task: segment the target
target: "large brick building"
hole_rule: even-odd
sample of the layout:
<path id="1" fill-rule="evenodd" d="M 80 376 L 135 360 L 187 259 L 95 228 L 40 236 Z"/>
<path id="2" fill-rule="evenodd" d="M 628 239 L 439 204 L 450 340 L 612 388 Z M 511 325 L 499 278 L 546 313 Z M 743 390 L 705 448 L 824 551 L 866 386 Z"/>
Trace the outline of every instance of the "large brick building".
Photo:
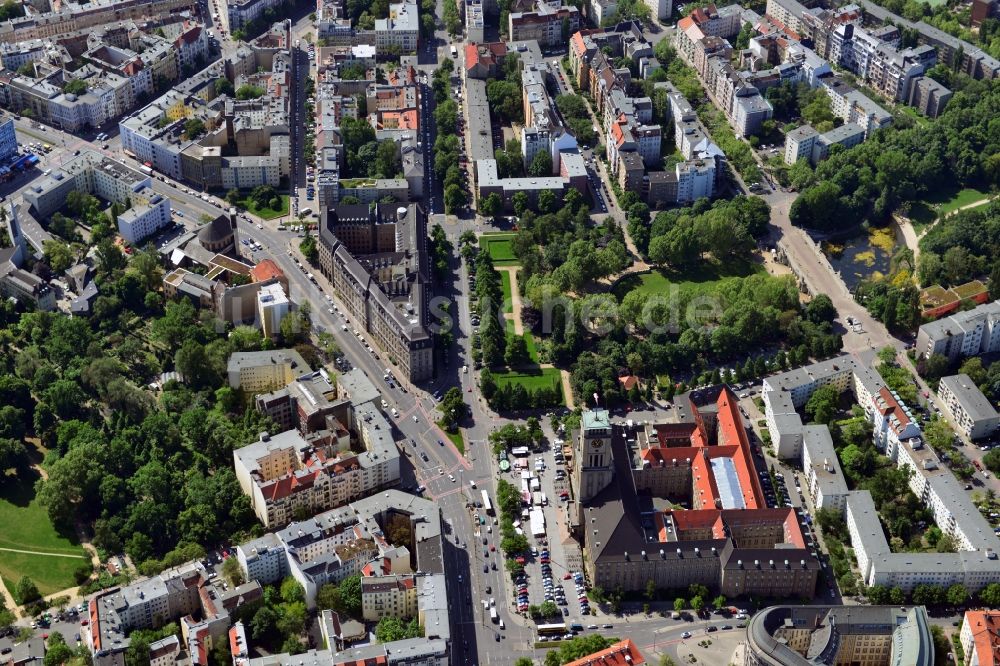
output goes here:
<path id="1" fill-rule="evenodd" d="M 612 425 L 605 410 L 585 411 L 574 460 L 573 483 L 578 504 L 570 507 L 576 533 L 585 542 L 587 571 L 593 584 L 607 589 L 644 590 L 651 580 L 658 588 L 679 589 L 698 582 L 731 598 L 748 594 L 776 597 L 812 598 L 820 569 L 793 508 L 767 509 L 734 394 L 724 388 L 712 403 L 697 406 L 689 394 L 678 398 L 678 421 L 641 428 Z"/>

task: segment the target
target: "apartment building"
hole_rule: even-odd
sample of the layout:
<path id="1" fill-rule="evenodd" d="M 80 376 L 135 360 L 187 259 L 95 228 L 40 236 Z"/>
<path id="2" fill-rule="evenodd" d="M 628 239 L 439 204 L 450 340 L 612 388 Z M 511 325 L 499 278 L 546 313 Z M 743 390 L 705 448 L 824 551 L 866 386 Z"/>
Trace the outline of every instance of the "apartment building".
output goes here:
<path id="1" fill-rule="evenodd" d="M 910 666 L 934 666 L 934 641 L 930 630 L 931 622 L 924 607 L 870 606 L 797 606 L 773 606 L 756 613 L 747 624 L 743 666 L 804 666 L 809 663 L 856 664 L 867 666 L 887 666 L 891 664 L 906 664 Z"/>
<path id="2" fill-rule="evenodd" d="M 0 121 L 0 162 L 6 163 L 8 161 L 18 153 L 18 143 L 13 119 L 9 117 Z"/>
<path id="3" fill-rule="evenodd" d="M 898 586 L 906 592 L 921 584 L 948 586 L 957 583 L 976 591 L 1000 574 L 1000 541 L 951 472 L 942 466 L 933 450 L 924 445 L 921 431 L 907 408 L 870 368 L 845 355 L 827 361 L 765 378 L 763 395 L 769 432 L 781 458 L 801 458 L 809 481 L 809 489 L 817 503 L 839 496 L 836 505 L 842 508 L 860 570 L 866 585 Z M 873 424 L 875 445 L 898 466 L 910 470 L 909 487 L 931 512 L 938 527 L 955 539 L 957 553 L 894 553 L 889 546 L 871 496 L 867 491 L 847 491 L 842 485 L 821 487 L 818 475 L 824 472 L 829 475 L 827 484 L 843 474 L 836 456 L 829 456 L 825 441 L 829 436 L 824 426 L 804 426 L 795 410 L 803 405 L 817 388 L 829 385 L 841 391 L 851 387 L 859 404 Z M 819 455 L 824 455 L 822 469 L 815 468 Z M 803 444 L 806 437 L 815 438 L 813 443 Z M 837 488 L 832 496 L 827 488 Z"/>
<path id="4" fill-rule="evenodd" d="M 374 576 L 399 576 L 421 572 L 434 575 L 443 573 L 440 514 L 437 506 L 429 500 L 391 489 L 320 513 L 308 519 L 291 523 L 286 528 L 239 545 L 235 554 L 246 577 L 269 585 L 291 575 L 303 585 L 308 606 L 314 607 L 316 592 L 327 582 L 337 582 L 351 575 Z M 386 536 L 390 523 L 404 528 L 393 533 L 410 533 L 410 542 L 394 543 Z"/>
<path id="5" fill-rule="evenodd" d="M 121 121 L 119 127 L 123 149 L 159 171 L 175 179 L 190 182 L 203 189 L 251 189 L 259 185 L 279 186 L 290 171 L 291 164 L 289 91 L 291 80 L 291 56 L 284 31 L 288 24 L 281 22 L 245 48 L 238 49 L 225 63 L 208 68 Z M 229 71 L 235 86 L 250 84 L 263 88 L 266 95 L 254 100 L 238 100 L 216 95 L 213 82 Z M 187 137 L 185 124 L 192 119 L 202 120 L 206 131 L 200 137 Z"/>
<path id="6" fill-rule="evenodd" d="M 707 37 L 714 37 L 726 40 L 736 37 L 741 28 L 741 16 L 742 8 L 738 5 L 728 5 L 718 10 L 714 4 L 709 4 L 703 7 L 699 7 L 678 22 L 675 34 L 675 47 L 689 62 L 693 60 L 694 52 L 697 43 Z"/>
<path id="7" fill-rule="evenodd" d="M 265 338 L 274 339 L 279 335 L 281 321 L 290 312 L 291 306 L 284 287 L 279 283 L 274 283 L 261 288 L 257 295 L 257 301 L 258 319 L 261 324 L 262 332 Z"/>
<path id="8" fill-rule="evenodd" d="M 913 80 L 907 103 L 916 108 L 928 117 L 935 118 L 940 115 L 953 94 L 948 88 L 926 76 L 921 76 Z"/>
<path id="9" fill-rule="evenodd" d="M 181 621 L 185 645 L 191 633 L 200 636 L 201 640 L 192 656 L 197 659 L 200 652 L 209 653 L 214 640 L 225 640 L 235 612 L 245 604 L 255 603 L 263 598 L 263 587 L 255 580 L 229 590 L 217 584 L 201 562 L 193 561 L 121 588 L 114 588 L 100 593 L 89 601 L 88 622 L 80 631 L 84 643 L 90 650 L 97 666 L 122 666 L 130 642 L 129 635 L 133 630 L 158 628 L 171 621 Z M 150 661 L 166 661 L 177 647 L 168 640 L 150 644 Z"/>
<path id="10" fill-rule="evenodd" d="M 430 286 L 426 249 L 426 213 L 416 204 L 394 206 L 376 205 L 336 205 L 321 211 L 319 254 L 320 270 L 331 282 L 350 313 L 399 367 L 401 373 L 412 381 L 420 381 L 433 375 L 433 340 L 428 331 Z"/>
<path id="11" fill-rule="evenodd" d="M 997 663 L 997 658 L 1000 653 L 1000 611 L 983 609 L 965 611 L 959 640 L 963 650 L 964 660 L 962 666 L 991 666 Z"/>
<path id="12" fill-rule="evenodd" d="M 846 505 L 846 501 L 849 490 L 843 473 L 839 466 L 836 452 L 828 427 L 810 425 L 802 427 L 802 462 L 810 495 L 814 500 L 814 505 L 818 508 L 830 508 L 842 513 Z"/>
<path id="13" fill-rule="evenodd" d="M 815 129 L 808 125 L 803 125 L 787 133 L 785 137 L 784 162 L 790 165 L 801 159 L 805 159 L 814 166 L 827 157 L 832 147 L 838 145 L 848 149 L 863 142 L 866 134 L 865 127 L 852 123 L 847 123 L 822 134 L 818 133 Z"/>
<path id="14" fill-rule="evenodd" d="M 572 5 L 562 6 L 542 0 L 537 1 L 535 11 L 519 12 L 511 12 L 508 17 L 508 36 L 511 41 L 537 41 L 542 48 L 557 46 L 564 43 L 571 35 L 580 29 L 581 19 L 579 10 Z"/>
<path id="15" fill-rule="evenodd" d="M 6 298 L 12 298 L 23 304 L 29 305 L 40 311 L 54 311 L 56 306 L 55 293 L 47 282 L 34 274 L 5 262 L 0 269 L 0 295 Z"/>
<path id="16" fill-rule="evenodd" d="M 151 177 L 135 170 L 96 151 L 87 150 L 73 157 L 35 183 L 23 193 L 23 199 L 35 212 L 37 216 L 46 218 L 62 208 L 71 192 L 86 192 L 106 201 L 130 204 L 130 208 L 118 216 L 117 225 L 120 236 L 129 244 L 135 245 L 171 224 L 171 208 L 169 199 L 153 192 Z"/>
<path id="17" fill-rule="evenodd" d="M 447 666 L 450 658 L 450 630 L 446 584 L 443 562 L 441 521 L 438 507 L 433 502 L 397 491 L 387 491 L 315 517 L 237 547 L 237 557 L 249 577 L 262 581 L 278 582 L 281 576 L 290 575 L 304 585 L 308 605 L 312 608 L 319 585 L 344 579 L 338 572 L 347 569 L 362 574 L 362 605 L 366 618 L 375 621 L 384 617 L 415 618 L 424 630 L 423 637 L 345 648 L 338 639 L 325 648 L 296 655 L 284 653 L 237 662 L 250 666 L 295 666 L 304 660 L 316 663 L 360 663 L 390 666 Z M 389 524 L 401 525 L 411 534 L 408 543 L 391 543 L 386 536 Z M 236 632 L 231 646 L 232 654 L 245 654 L 246 632 Z M 263 556 L 273 561 L 267 568 L 258 567 Z"/>
<path id="18" fill-rule="evenodd" d="M 400 478 L 400 454 L 393 438 L 391 425 L 374 403 L 377 392 L 359 369 L 340 375 L 338 383 L 345 397 L 311 417 L 307 412 L 298 427 L 310 431 L 305 434 L 297 430 L 289 430 L 273 435 L 263 432 L 259 441 L 234 452 L 236 475 L 261 522 L 267 526 L 287 524 L 299 511 L 318 511 L 337 507 L 398 483 Z M 258 407 L 268 407 L 274 403 L 276 397 L 272 394 L 257 401 Z M 302 385 L 301 397 L 307 400 L 314 394 Z"/>
<path id="19" fill-rule="evenodd" d="M 959 374 L 942 378 L 939 383 L 938 395 L 964 435 L 972 440 L 988 438 L 1000 427 L 1000 414 L 966 374 Z"/>
<path id="20" fill-rule="evenodd" d="M 675 35 L 674 43 L 679 55 L 695 69 L 718 108 L 725 113 L 736 134 L 745 137 L 759 132 L 764 121 L 773 116 L 773 107 L 748 80 L 746 73 L 737 71 L 729 62 L 732 48 L 726 38 L 736 36 L 741 26 L 741 11 L 739 5 L 732 5 L 716 11 L 714 5 L 696 10 L 679 22 Z"/>
<path id="21" fill-rule="evenodd" d="M 375 20 L 375 44 L 377 49 L 385 49 L 389 47 L 395 47 L 404 53 L 415 52 L 417 48 L 420 27 L 418 5 L 414 0 L 405 0 L 404 2 L 390 5 L 388 18 Z"/>
<path id="22" fill-rule="evenodd" d="M 973 78 L 989 80 L 1000 77 L 1000 62 L 975 45 L 950 35 L 941 30 L 922 21 L 913 22 L 891 12 L 868 0 L 858 0 L 854 2 L 864 10 L 866 18 L 873 19 L 896 26 L 901 30 L 908 30 L 917 36 L 918 43 L 932 46 L 937 52 L 939 62 L 957 63 L 957 69 Z"/>
<path id="23" fill-rule="evenodd" d="M 676 398 L 676 419 L 647 427 L 612 425 L 604 409 L 584 411 L 570 479 L 579 503 L 569 508 L 571 527 L 586 547 L 585 566 L 593 585 L 639 591 L 652 579 L 657 587 L 678 589 L 696 581 L 729 597 L 747 594 L 781 597 L 812 597 L 820 567 L 806 543 L 796 513 L 791 509 L 767 509 L 734 395 L 725 387 L 716 396 L 696 405 L 690 393 Z M 689 504 L 690 510 L 657 509 L 640 517 L 639 491 L 645 496 Z"/>
<path id="24" fill-rule="evenodd" d="M 918 330 L 914 351 L 926 358 L 934 354 L 941 354 L 953 362 L 961 358 L 1000 351 L 1000 300 L 980 305 L 970 310 L 959 312 L 947 317 L 921 325 Z"/>
<path id="25" fill-rule="evenodd" d="M 282 0 L 232 0 L 226 3 L 226 13 L 228 24 L 228 28 L 230 32 L 237 30 L 252 22 L 261 20 L 267 10 L 275 10 L 282 4 Z"/>
<path id="26" fill-rule="evenodd" d="M 340 403 L 337 397 L 336 387 L 332 384 L 326 371 L 322 370 L 300 376 L 284 387 L 265 394 L 258 394 L 255 398 L 255 408 L 274 422 L 279 432 L 296 428 L 301 434 L 306 435 L 326 428 L 326 417 L 335 413 Z"/>
<path id="27" fill-rule="evenodd" d="M 837 76 L 831 76 L 820 79 L 820 87 L 830 98 L 832 111 L 835 116 L 840 118 L 846 123 L 853 123 L 865 128 L 867 140 L 877 130 L 890 125 L 892 121 L 892 117 L 890 113 L 866 96 L 849 85 Z"/>
<path id="28" fill-rule="evenodd" d="M 251 394 L 260 393 L 283 387 L 293 381 L 296 376 L 310 372 L 309 366 L 294 349 L 278 349 L 253 352 L 235 352 L 230 356 L 227 368 L 229 386 Z"/>
<path id="29" fill-rule="evenodd" d="M 26 16 L 12 19 L 0 23 L 0 42 L 15 43 L 38 39 L 45 39 L 120 22 L 153 20 L 186 10 L 193 11 L 197 6 L 190 0 L 99 0 L 87 3 L 78 3 L 71 0 L 57 5 L 45 4 L 49 11 L 31 12 Z"/>

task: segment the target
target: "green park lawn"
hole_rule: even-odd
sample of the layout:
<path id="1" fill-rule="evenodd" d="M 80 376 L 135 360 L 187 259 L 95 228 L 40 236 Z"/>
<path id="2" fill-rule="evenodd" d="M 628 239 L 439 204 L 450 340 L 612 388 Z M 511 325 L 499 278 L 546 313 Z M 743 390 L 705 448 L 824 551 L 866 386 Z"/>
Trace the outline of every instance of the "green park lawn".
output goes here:
<path id="1" fill-rule="evenodd" d="M 281 210 L 272 209 L 268 207 L 258 208 L 254 202 L 248 197 L 244 199 L 239 203 L 249 212 L 257 216 L 268 220 L 287 215 L 289 211 L 289 196 L 286 194 L 279 194 L 281 201 Z"/>
<path id="2" fill-rule="evenodd" d="M 939 215 L 944 216 L 962 207 L 987 198 L 990 196 L 989 192 L 985 192 L 974 188 L 964 188 L 956 193 L 949 199 L 941 204 L 938 209 Z"/>
<path id="3" fill-rule="evenodd" d="M 676 285 L 679 290 L 679 296 L 682 302 L 698 296 L 712 294 L 726 282 L 737 280 L 765 270 L 761 264 L 754 262 L 741 262 L 731 261 L 724 264 L 703 262 L 695 269 L 679 272 L 656 269 L 649 273 L 629 276 L 615 285 L 613 292 L 620 302 L 628 292 L 636 290 L 652 295 L 671 296 L 671 285 Z"/>
<path id="4" fill-rule="evenodd" d="M 536 370 L 523 370 L 500 372 L 494 372 L 493 376 L 499 388 L 508 385 L 521 384 L 526 390 L 533 391 L 540 388 L 555 388 L 561 392 L 562 385 L 560 371 L 554 368 L 540 368 Z"/>
<path id="5" fill-rule="evenodd" d="M 913 202 L 910 207 L 908 216 L 917 234 L 922 233 L 924 229 L 939 219 L 965 206 L 990 197 L 991 193 L 974 188 L 965 188 L 960 190 L 948 189 L 938 191 L 921 201 Z"/>
<path id="6" fill-rule="evenodd" d="M 480 246 L 489 253 L 495 265 L 515 265 L 519 262 L 514 255 L 512 245 L 512 240 L 516 237 L 514 233 L 503 232 L 480 235 Z"/>
<path id="7" fill-rule="evenodd" d="M 43 596 L 75 586 L 74 573 L 79 567 L 89 563 L 82 548 L 69 539 L 58 534 L 51 522 L 46 511 L 35 498 L 32 478 L 18 482 L 7 478 L 0 486 L 0 574 L 6 587 L 14 596 L 17 583 L 22 576 L 27 576 L 34 581 Z M 53 554 L 46 555 L 12 552 L 18 550 Z"/>
<path id="8" fill-rule="evenodd" d="M 501 281 L 504 303 L 504 314 L 511 314 L 513 311 L 511 277 L 509 272 L 505 270 L 506 271 L 499 271 L 501 277 Z"/>

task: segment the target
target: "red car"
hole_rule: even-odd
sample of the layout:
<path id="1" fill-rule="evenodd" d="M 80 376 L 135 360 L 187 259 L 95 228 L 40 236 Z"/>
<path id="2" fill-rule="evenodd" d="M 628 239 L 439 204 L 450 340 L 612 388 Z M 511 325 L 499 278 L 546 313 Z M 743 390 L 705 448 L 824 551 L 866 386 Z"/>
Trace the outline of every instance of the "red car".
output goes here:
<path id="1" fill-rule="evenodd" d="M 563 579 L 563 580 L 567 580 L 571 579 L 572 575 L 568 572 L 564 574 Z"/>

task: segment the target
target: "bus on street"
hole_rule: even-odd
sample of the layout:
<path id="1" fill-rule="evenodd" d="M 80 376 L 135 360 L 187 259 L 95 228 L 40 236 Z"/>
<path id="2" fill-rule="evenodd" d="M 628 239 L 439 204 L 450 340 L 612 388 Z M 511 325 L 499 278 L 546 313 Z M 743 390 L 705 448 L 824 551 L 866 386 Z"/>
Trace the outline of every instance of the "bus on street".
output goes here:
<path id="1" fill-rule="evenodd" d="M 553 623 L 549 624 L 539 624 L 536 629 L 539 636 L 554 635 L 564 635 L 567 631 L 567 627 L 565 623 Z"/>
<path id="2" fill-rule="evenodd" d="M 488 515 L 494 515 L 494 509 L 487 490 L 483 489 L 481 492 L 482 498 L 483 508 Z"/>

